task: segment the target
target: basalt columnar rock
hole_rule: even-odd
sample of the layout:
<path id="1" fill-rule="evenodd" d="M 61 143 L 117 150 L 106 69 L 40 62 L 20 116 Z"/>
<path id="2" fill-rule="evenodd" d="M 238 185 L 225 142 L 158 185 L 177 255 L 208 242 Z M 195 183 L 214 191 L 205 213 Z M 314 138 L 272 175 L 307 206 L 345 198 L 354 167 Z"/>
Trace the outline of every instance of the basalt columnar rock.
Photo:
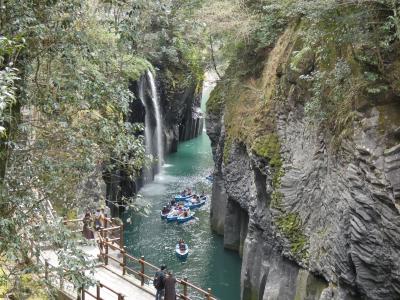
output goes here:
<path id="1" fill-rule="evenodd" d="M 304 45 L 304 24 L 300 22 L 288 26 L 267 53 L 262 72 L 250 77 L 237 77 L 228 69 L 224 79 L 219 83 L 211 96 L 207 116 L 207 132 L 211 139 L 215 166 L 211 213 L 211 222 L 214 229 L 224 235 L 225 247 L 239 251 L 243 258 L 241 284 L 242 300 L 265 299 L 400 299 L 400 95 L 395 86 L 393 70 L 387 69 L 387 88 L 375 94 L 367 92 L 362 84 L 348 86 L 355 89 L 350 107 L 336 118 L 347 118 L 342 129 L 329 128 L 312 119 L 306 108 L 312 97 L 312 85 L 306 79 L 327 68 L 335 70 L 349 64 L 347 82 L 352 82 L 361 68 L 368 68 L 363 61 L 355 62 L 354 58 L 361 47 L 350 53 L 338 48 L 334 58 L 339 62 L 328 67 L 320 65 L 318 54 L 308 49 L 302 57 L 298 56 Z M 392 54 L 385 57 L 385 65 L 397 65 L 400 57 Z M 338 86 L 345 86 L 346 82 L 336 82 Z"/>

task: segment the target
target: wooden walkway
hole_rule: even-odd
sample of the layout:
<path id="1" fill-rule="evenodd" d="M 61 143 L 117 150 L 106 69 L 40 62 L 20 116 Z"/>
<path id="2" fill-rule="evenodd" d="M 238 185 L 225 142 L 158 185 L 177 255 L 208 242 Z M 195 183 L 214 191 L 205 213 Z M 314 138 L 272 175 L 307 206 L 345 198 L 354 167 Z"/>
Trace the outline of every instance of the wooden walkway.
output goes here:
<path id="1" fill-rule="evenodd" d="M 141 287 L 141 281 L 132 276 L 126 274 L 123 276 L 118 268 L 115 264 L 110 264 L 106 266 L 100 262 L 94 271 L 93 278 L 101 284 L 103 284 L 107 287 L 100 287 L 99 294 L 100 298 L 106 300 L 118 300 L 118 292 L 122 295 L 124 300 L 136 300 L 140 299 L 147 300 L 154 299 L 156 290 L 151 285 Z M 61 283 L 59 278 L 51 278 L 53 285 L 61 288 L 63 292 L 75 300 L 80 292 L 67 282 Z M 46 261 L 49 266 L 58 267 L 58 261 L 56 253 L 52 250 L 48 250 L 41 253 L 43 262 Z M 98 248 L 93 246 L 80 247 L 88 256 L 94 260 L 97 260 L 100 252 Z M 97 299 L 97 286 L 93 286 L 88 288 L 84 299 Z"/>
<path id="2" fill-rule="evenodd" d="M 136 300 L 140 299 L 147 300 L 153 300 L 155 296 L 155 290 L 149 286 L 145 288 L 140 288 L 140 282 L 131 276 L 127 275 L 122 276 L 118 274 L 118 270 L 111 266 L 104 267 L 103 266 L 96 269 L 94 276 L 97 281 L 107 283 L 107 286 L 116 291 L 121 291 L 124 296 L 124 300 Z M 116 295 L 107 289 L 102 290 L 101 299 L 116 299 Z M 92 287 L 88 289 L 92 294 L 96 295 L 96 287 Z"/>
<path id="3" fill-rule="evenodd" d="M 55 267 L 59 266 L 57 254 L 54 250 L 43 251 L 40 260 L 45 266 L 45 276 L 52 284 L 72 299 L 121 300 L 141 300 L 154 299 L 156 291 L 152 284 L 153 277 L 158 268 L 145 260 L 143 256 L 139 258 L 134 257 L 126 253 L 123 243 L 123 226 L 115 224 L 112 219 L 108 219 L 104 228 L 95 234 L 95 243 L 91 246 L 81 246 L 81 250 L 85 253 L 89 259 L 95 261 L 97 265 L 93 277 L 98 284 L 90 287 L 83 287 L 78 290 L 70 283 L 58 274 L 51 274 L 51 266 Z M 177 278 L 177 299 L 191 300 L 196 299 L 216 300 L 211 293 L 211 289 L 204 290 L 189 282 L 187 278 L 181 279 Z M 65 224 L 70 223 L 78 225 L 82 224 L 82 219 L 76 220 L 65 221 Z M 76 232 L 80 232 L 79 228 Z"/>

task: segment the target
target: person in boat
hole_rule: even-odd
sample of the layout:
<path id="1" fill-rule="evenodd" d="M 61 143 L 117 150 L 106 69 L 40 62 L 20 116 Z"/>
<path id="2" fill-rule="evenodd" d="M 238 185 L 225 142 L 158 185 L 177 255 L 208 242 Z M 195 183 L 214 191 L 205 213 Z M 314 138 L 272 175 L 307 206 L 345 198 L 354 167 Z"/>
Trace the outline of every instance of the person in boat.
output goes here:
<path id="1" fill-rule="evenodd" d="M 188 190 L 187 195 L 192 195 L 192 191 L 189 187 Z"/>
<path id="2" fill-rule="evenodd" d="M 179 244 L 179 248 L 182 252 L 183 251 L 186 249 L 185 243 L 183 239 L 180 239 L 178 243 Z"/>
<path id="3" fill-rule="evenodd" d="M 179 207 L 175 209 L 170 212 L 173 216 L 179 215 L 181 212 L 179 208 Z"/>
<path id="4" fill-rule="evenodd" d="M 165 279 L 165 295 L 164 300 L 176 300 L 176 280 L 172 273 L 169 270 Z"/>
<path id="5" fill-rule="evenodd" d="M 185 191 L 184 189 L 181 193 L 181 196 L 186 196 L 187 192 L 186 188 Z"/>
<path id="6" fill-rule="evenodd" d="M 171 207 L 175 206 L 176 202 L 175 199 L 172 199 L 170 202 Z"/>
<path id="7" fill-rule="evenodd" d="M 191 199 L 191 203 L 194 204 L 200 203 L 200 199 L 199 196 L 194 195 Z"/>
<path id="8" fill-rule="evenodd" d="M 190 211 L 187 207 L 187 209 L 185 209 L 183 213 L 183 217 L 188 217 L 190 215 Z"/>
<path id="9" fill-rule="evenodd" d="M 201 198 L 205 197 L 205 195 L 204 191 L 202 191 L 200 197 Z"/>
<path id="10" fill-rule="evenodd" d="M 162 214 L 166 214 L 170 212 L 170 210 L 167 206 L 163 206 L 162 213 Z"/>

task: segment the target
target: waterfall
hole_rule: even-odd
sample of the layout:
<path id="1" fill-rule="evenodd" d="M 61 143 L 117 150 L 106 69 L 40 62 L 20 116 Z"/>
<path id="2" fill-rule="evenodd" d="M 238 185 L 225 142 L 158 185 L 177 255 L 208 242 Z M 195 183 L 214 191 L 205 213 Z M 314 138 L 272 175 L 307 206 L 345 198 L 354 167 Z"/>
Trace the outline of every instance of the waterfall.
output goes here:
<path id="1" fill-rule="evenodd" d="M 150 84 L 151 90 L 151 94 L 152 103 L 154 108 L 156 123 L 156 140 L 157 144 L 158 164 L 159 170 L 160 172 L 164 159 L 164 155 L 162 129 L 163 124 L 162 123 L 161 113 L 160 112 L 159 99 L 155 82 L 153 74 L 149 71 L 147 71 L 147 77 Z"/>
<path id="2" fill-rule="evenodd" d="M 149 154 L 153 155 L 153 145 L 151 137 L 151 125 L 150 116 L 147 103 L 145 99 L 144 85 L 144 81 L 142 80 L 141 79 L 139 86 L 139 97 L 145 109 L 145 143 L 146 153 Z"/>
<path id="3" fill-rule="evenodd" d="M 213 71 L 206 71 L 204 77 L 202 94 L 201 105 L 201 109 L 204 114 L 206 111 L 206 104 L 209 98 L 212 91 L 215 87 L 217 83 L 218 77 L 218 75 Z M 206 119 L 204 118 L 203 126 L 202 131 L 207 131 L 205 130 L 206 124 L 205 126 Z"/>

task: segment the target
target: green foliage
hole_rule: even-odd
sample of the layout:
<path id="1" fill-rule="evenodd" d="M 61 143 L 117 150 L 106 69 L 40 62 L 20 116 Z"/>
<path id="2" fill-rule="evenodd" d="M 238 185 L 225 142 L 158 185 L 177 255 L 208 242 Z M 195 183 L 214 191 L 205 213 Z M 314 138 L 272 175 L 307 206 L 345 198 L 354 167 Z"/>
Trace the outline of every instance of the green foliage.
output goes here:
<path id="1" fill-rule="evenodd" d="M 32 267 L 31 262 L 34 255 L 31 251 L 32 242 L 46 240 L 46 246 L 51 246 L 58 251 L 60 266 L 54 272 L 61 272 L 62 268 L 71 269 L 70 280 L 77 286 L 88 281 L 85 275 L 78 271 L 82 266 L 92 268 L 83 253 L 77 249 L 75 237 L 56 217 L 50 215 L 50 203 L 54 203 L 58 211 L 70 217 L 76 217 L 75 209 L 86 205 L 88 200 L 81 191 L 87 178 L 95 173 L 105 165 L 122 170 L 133 176 L 140 171 L 146 159 L 141 133 L 142 125 L 126 123 L 134 97 L 128 87 L 130 81 L 138 78 L 152 65 L 140 55 L 131 53 L 130 46 L 114 30 L 111 15 L 102 13 L 107 9 L 98 2 L 68 0 L 64 1 L 7 1 L 0 11 L 0 26 L 3 35 L 0 40 L 0 130 L 2 135 L 1 160 L 2 173 L 0 191 L 0 256 L 5 258 L 4 268 L 9 274 L 10 285 L 23 281 L 27 270 L 43 271 L 41 266 Z"/>
<path id="2" fill-rule="evenodd" d="M 126 11 L 127 18 L 123 18 L 123 13 L 117 17 L 120 21 L 114 24 L 117 32 L 120 33 L 122 40 L 128 42 L 134 52 L 144 56 L 147 60 L 171 69 L 178 67 L 185 70 L 183 80 L 179 85 L 187 87 L 191 82 L 202 83 L 205 65 L 204 58 L 201 52 L 204 46 L 204 38 L 201 33 L 204 29 L 201 23 L 196 21 L 193 17 L 194 10 L 200 7 L 204 0 L 176 1 L 169 0 L 157 1 L 153 0 L 149 1 L 140 0 L 138 1 L 128 1 L 122 5 L 121 13 Z"/>
<path id="3" fill-rule="evenodd" d="M 224 143 L 223 156 L 223 162 L 226 164 L 228 161 L 232 148 L 233 143 L 232 139 L 227 136 L 225 139 Z"/>
<path id="4" fill-rule="evenodd" d="M 220 114 L 224 106 L 225 92 L 225 88 L 223 84 L 224 83 L 219 83 L 212 91 L 206 105 L 207 105 L 207 112 L 211 114 L 217 115 Z"/>
<path id="5" fill-rule="evenodd" d="M 50 299 L 47 292 L 46 287 L 39 279 L 36 275 L 32 274 L 23 274 L 20 279 L 19 286 L 17 292 L 13 295 L 19 299 L 36 300 L 45 300 Z"/>
<path id="6" fill-rule="evenodd" d="M 287 213 L 277 218 L 276 223 L 279 229 L 291 243 L 291 250 L 294 255 L 302 259 L 306 259 L 308 256 L 308 240 L 307 236 L 303 232 L 302 227 L 302 223 L 300 217 L 295 213 Z"/>
<path id="7" fill-rule="evenodd" d="M 153 66 L 146 60 L 142 58 L 136 56 L 126 54 L 126 55 L 122 56 L 121 59 L 121 63 L 119 64 L 123 65 L 122 71 L 124 77 L 129 79 L 130 80 L 134 81 L 139 79 L 141 75 L 142 75 L 148 70 L 153 70 Z"/>
<path id="8" fill-rule="evenodd" d="M 279 139 L 277 135 L 273 133 L 260 137 L 255 140 L 253 144 L 252 149 L 257 155 L 264 157 L 268 160 L 270 166 L 275 170 L 279 170 L 282 166 L 282 160 L 280 154 L 280 146 Z"/>
<path id="9" fill-rule="evenodd" d="M 5 297 L 5 296 L 8 291 L 10 287 L 9 288 L 7 276 L 2 268 L 0 268 L 0 297 L 6 298 Z M 0 260 L 2 263 L 1 259 L 0 257 Z"/>

